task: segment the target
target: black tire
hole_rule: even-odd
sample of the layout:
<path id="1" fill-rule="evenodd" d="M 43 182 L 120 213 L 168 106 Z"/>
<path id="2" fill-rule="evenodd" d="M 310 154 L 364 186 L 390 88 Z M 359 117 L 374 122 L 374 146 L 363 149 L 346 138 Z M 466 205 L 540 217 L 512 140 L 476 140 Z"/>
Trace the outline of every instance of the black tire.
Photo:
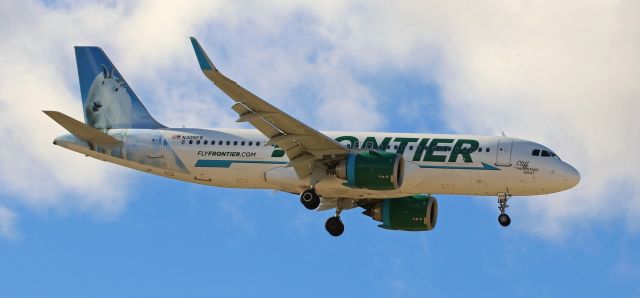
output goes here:
<path id="1" fill-rule="evenodd" d="M 344 225 L 339 217 L 337 217 L 333 216 L 333 217 L 328 218 L 325 224 L 325 227 L 329 234 L 335 237 L 340 236 L 344 231 Z"/>
<path id="2" fill-rule="evenodd" d="M 320 199 L 318 195 L 313 190 L 309 189 L 304 191 L 303 191 L 300 196 L 300 201 L 305 207 L 306 208 L 310 210 L 314 210 L 318 208 L 320 204 Z"/>
<path id="3" fill-rule="evenodd" d="M 506 227 L 510 225 L 511 221 L 510 217 L 506 214 L 500 214 L 498 218 L 498 222 L 499 222 L 501 226 Z"/>

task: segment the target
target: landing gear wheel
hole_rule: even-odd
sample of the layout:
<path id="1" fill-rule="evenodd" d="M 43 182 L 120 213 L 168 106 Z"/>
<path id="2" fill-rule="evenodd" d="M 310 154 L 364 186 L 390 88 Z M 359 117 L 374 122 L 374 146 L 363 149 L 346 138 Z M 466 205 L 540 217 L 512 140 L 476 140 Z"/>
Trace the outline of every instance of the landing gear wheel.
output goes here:
<path id="1" fill-rule="evenodd" d="M 308 189 L 304 191 L 303 191 L 300 196 L 300 201 L 305 207 L 306 208 L 310 210 L 314 210 L 318 208 L 320 204 L 320 199 L 313 189 Z"/>
<path id="2" fill-rule="evenodd" d="M 498 222 L 504 227 L 506 227 L 510 225 L 511 221 L 510 217 L 506 214 L 500 214 L 498 217 Z"/>
<path id="3" fill-rule="evenodd" d="M 328 218 L 325 224 L 325 227 L 329 234 L 335 237 L 340 236 L 344 231 L 344 225 L 341 220 L 340 217 L 335 216 L 331 216 L 333 217 Z"/>
<path id="4" fill-rule="evenodd" d="M 498 196 L 498 207 L 500 211 L 500 214 L 498 218 L 498 221 L 501 226 L 506 227 L 510 225 L 511 221 L 510 217 L 505 213 L 506 209 L 510 206 L 507 203 L 510 198 L 511 198 L 511 194 L 507 193 L 499 193 Z"/>

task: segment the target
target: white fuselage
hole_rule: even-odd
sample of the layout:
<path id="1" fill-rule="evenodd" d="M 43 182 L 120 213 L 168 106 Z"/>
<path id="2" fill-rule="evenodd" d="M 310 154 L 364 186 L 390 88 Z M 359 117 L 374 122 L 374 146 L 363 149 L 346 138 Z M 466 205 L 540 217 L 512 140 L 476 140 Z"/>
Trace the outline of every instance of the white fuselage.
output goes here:
<path id="1" fill-rule="evenodd" d="M 402 154 L 406 163 L 404 184 L 398 189 L 385 191 L 353 188 L 343 185 L 345 181 L 328 174 L 315 185 L 316 192 L 323 197 L 341 198 L 389 198 L 420 194 L 495 195 L 499 193 L 508 193 L 514 195 L 533 195 L 553 193 L 571 188 L 578 183 L 580 176 L 574 168 L 561 160 L 549 149 L 537 143 L 516 138 L 488 136 L 367 132 L 343 132 L 325 131 L 326 135 L 352 148 L 384 150 Z M 146 172 L 174 179 L 213 186 L 239 188 L 272 189 L 298 194 L 310 186 L 309 178 L 299 178 L 292 167 L 287 166 L 289 159 L 280 148 L 264 144 L 268 141 L 259 131 L 247 129 L 180 129 L 161 129 L 157 130 L 133 129 L 111 130 L 107 133 L 122 141 L 122 145 L 111 149 L 98 148 L 94 150 L 85 142 L 71 135 L 56 137 L 55 144 L 92 157 Z M 454 153 L 452 149 L 458 140 L 474 140 L 479 144 L 478 148 L 466 156 Z M 543 151 L 551 154 L 545 157 L 539 154 Z"/>

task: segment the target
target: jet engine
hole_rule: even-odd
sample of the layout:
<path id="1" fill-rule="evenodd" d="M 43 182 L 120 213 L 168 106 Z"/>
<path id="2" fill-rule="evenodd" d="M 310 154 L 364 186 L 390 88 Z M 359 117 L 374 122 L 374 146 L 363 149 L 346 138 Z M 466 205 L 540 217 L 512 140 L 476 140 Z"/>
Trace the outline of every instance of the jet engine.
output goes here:
<path id="1" fill-rule="evenodd" d="M 434 229 L 437 221 L 438 207 L 436 198 L 428 195 L 415 195 L 415 196 L 391 199 L 377 200 L 374 204 L 362 213 L 382 223 L 379 227 L 391 230 L 418 231 L 428 231 Z"/>
<path id="2" fill-rule="evenodd" d="M 348 156 L 346 160 L 340 162 L 336 168 L 336 177 L 346 181 L 345 185 L 349 187 L 376 190 L 394 190 L 401 187 L 404 175 L 404 160 L 402 156 L 391 152 L 367 151 L 361 151 L 363 152 L 353 153 Z"/>

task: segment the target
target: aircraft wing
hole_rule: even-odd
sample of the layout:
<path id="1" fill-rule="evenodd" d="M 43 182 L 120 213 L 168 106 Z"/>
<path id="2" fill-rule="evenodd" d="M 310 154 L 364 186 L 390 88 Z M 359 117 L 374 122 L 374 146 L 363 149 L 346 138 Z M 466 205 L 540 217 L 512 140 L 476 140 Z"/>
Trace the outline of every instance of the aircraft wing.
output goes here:
<path id="1" fill-rule="evenodd" d="M 265 135 L 269 140 L 266 145 L 276 145 L 285 151 L 290 160 L 289 165 L 293 166 L 298 177 L 302 178 L 311 174 L 315 160 L 333 161 L 338 156 L 347 154 L 350 150 L 343 145 L 287 114 L 247 90 L 221 73 L 214 65 L 196 39 L 191 36 L 191 40 L 200 67 L 204 74 L 220 89 L 236 102 L 231 108 L 240 115 L 236 122 L 248 122 Z"/>

